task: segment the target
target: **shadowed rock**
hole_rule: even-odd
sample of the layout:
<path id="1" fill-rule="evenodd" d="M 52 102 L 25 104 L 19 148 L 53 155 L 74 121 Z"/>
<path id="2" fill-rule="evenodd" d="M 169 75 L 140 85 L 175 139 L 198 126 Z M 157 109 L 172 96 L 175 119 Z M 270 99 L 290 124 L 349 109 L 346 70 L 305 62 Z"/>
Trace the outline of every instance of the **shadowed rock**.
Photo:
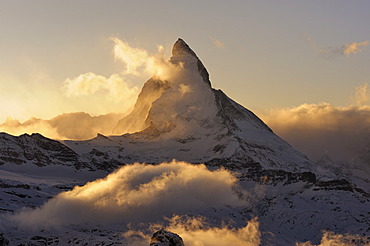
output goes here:
<path id="1" fill-rule="evenodd" d="M 184 246 L 184 244 L 182 238 L 178 235 L 174 233 L 166 231 L 162 229 L 153 234 L 153 237 L 152 235 L 150 246 Z"/>
<path id="2" fill-rule="evenodd" d="M 9 240 L 5 239 L 2 232 L 1 234 L 0 232 L 0 246 L 4 246 L 9 245 Z"/>

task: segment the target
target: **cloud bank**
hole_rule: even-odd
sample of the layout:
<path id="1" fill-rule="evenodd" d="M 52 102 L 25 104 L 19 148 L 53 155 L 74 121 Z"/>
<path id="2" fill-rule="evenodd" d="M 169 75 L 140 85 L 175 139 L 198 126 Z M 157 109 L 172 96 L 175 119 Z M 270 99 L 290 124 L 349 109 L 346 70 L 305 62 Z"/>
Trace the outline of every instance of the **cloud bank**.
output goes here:
<path id="1" fill-rule="evenodd" d="M 238 228 L 234 228 L 226 226 L 220 227 L 214 227 L 207 225 L 203 219 L 199 218 L 194 218 L 185 220 L 182 220 L 178 217 L 172 217 L 170 226 L 165 229 L 172 231 L 180 235 L 183 239 L 185 246 L 196 246 L 200 245 L 207 246 L 222 246 L 226 245 L 245 246 L 255 246 L 260 245 L 261 238 L 261 234 L 259 230 L 259 223 L 256 218 L 248 222 L 245 227 Z"/>
<path id="2" fill-rule="evenodd" d="M 295 147 L 306 154 L 315 161 L 325 155 L 329 156 L 332 160 L 342 160 L 349 161 L 358 157 L 358 152 L 366 147 L 370 142 L 370 106 L 362 106 L 336 107 L 327 103 L 322 103 L 318 104 L 304 104 L 297 107 L 272 110 L 268 115 L 262 116 L 267 124 L 279 135 Z"/>
<path id="3" fill-rule="evenodd" d="M 248 221 L 246 227 L 234 228 L 226 225 L 218 227 L 209 225 L 204 217 L 193 217 L 193 218 L 186 216 L 174 216 L 169 219 L 169 225 L 164 229 L 166 230 L 180 235 L 186 246 L 223 246 L 227 245 L 244 246 L 255 246 L 260 245 L 261 239 L 261 234 L 259 230 L 259 223 L 256 218 Z M 140 246 L 148 245 L 150 241 L 150 236 L 140 231 L 130 230 L 122 235 L 131 245 Z M 158 224 L 156 225 L 150 225 L 151 229 L 153 232 L 164 227 Z"/>
<path id="4" fill-rule="evenodd" d="M 32 118 L 22 123 L 9 117 L 4 123 L 0 124 L 0 130 L 15 135 L 20 135 L 26 133 L 30 134 L 33 133 L 39 133 L 47 137 L 54 139 L 61 139 L 84 140 L 90 139 L 96 137 L 98 133 L 105 135 L 112 135 L 112 130 L 120 119 L 125 115 L 113 113 L 99 116 L 92 116 L 86 113 L 79 112 L 77 113 L 70 113 L 62 114 L 49 120 L 44 120 L 36 118 Z"/>
<path id="5" fill-rule="evenodd" d="M 247 222 L 246 226 L 238 228 L 233 227 L 229 225 L 217 226 L 213 226 L 209 225 L 204 217 L 198 217 L 178 216 L 176 215 L 169 219 L 169 225 L 164 227 L 163 225 L 159 224 L 150 225 L 149 228 L 152 232 L 152 233 L 162 228 L 166 230 L 177 234 L 182 238 L 185 245 L 188 246 L 223 246 L 227 245 L 244 246 L 253 246 L 264 245 L 262 237 L 263 234 L 274 236 L 271 232 L 260 232 L 258 218 L 256 217 Z M 324 231 L 320 242 L 317 246 L 344 245 L 369 245 L 370 241 L 365 236 L 346 234 L 339 234 L 329 231 Z M 123 234 L 124 240 L 133 246 L 145 246 L 149 244 L 151 235 L 139 230 L 129 230 Z M 275 245 L 286 244 L 286 239 L 277 238 L 275 239 L 269 239 L 266 245 Z M 315 246 L 317 245 L 309 241 L 304 242 L 296 242 L 295 246 Z"/>
<path id="6" fill-rule="evenodd" d="M 222 207 L 226 205 L 237 206 L 246 205 L 247 201 L 240 200 L 238 194 L 234 191 L 237 180 L 230 172 L 222 169 L 215 171 L 210 171 L 203 165 L 195 165 L 174 161 L 157 165 L 136 164 L 124 166 L 105 178 L 88 183 L 80 187 L 76 186 L 73 190 L 61 193 L 50 200 L 40 208 L 22 211 L 12 217 L 11 220 L 28 229 L 52 226 L 60 226 L 72 224 L 112 224 L 117 223 L 122 224 L 152 222 L 163 219 L 163 216 L 170 216 L 185 213 L 193 209 L 212 207 Z"/>
<path id="7" fill-rule="evenodd" d="M 313 160 L 318 160 L 324 157 L 330 157 L 333 161 L 359 162 L 370 164 L 370 156 L 369 152 L 370 146 L 370 107 L 368 104 L 370 101 L 370 92 L 368 82 L 356 87 L 351 97 L 353 104 L 349 106 L 343 107 L 334 106 L 328 103 L 310 104 L 305 104 L 295 107 L 278 109 L 274 109 L 267 113 L 261 116 L 268 125 L 280 136 L 299 150 L 306 154 Z"/>
<path id="8" fill-rule="evenodd" d="M 323 233 L 323 235 L 321 241 L 317 246 L 324 246 L 339 245 L 337 246 L 346 245 L 369 245 L 369 241 L 366 237 L 362 237 L 358 235 L 342 234 L 336 234 L 332 232 L 328 231 L 327 231 Z M 295 246 L 314 246 L 317 244 L 313 244 L 309 241 L 307 242 L 301 243 L 297 242 Z"/>
<path id="9" fill-rule="evenodd" d="M 259 230 L 258 218 L 253 218 L 243 227 L 234 227 L 229 224 L 208 224 L 206 218 L 192 215 L 197 209 L 222 208 L 226 206 L 245 207 L 249 204 L 246 198 L 241 199 L 237 192 L 237 179 L 228 171 L 222 169 L 210 172 L 204 165 L 196 165 L 174 161 L 170 163 L 163 163 L 158 165 L 136 164 L 124 166 L 105 178 L 94 181 L 82 186 L 76 186 L 73 190 L 61 193 L 37 209 L 24 209 L 14 215 L 1 216 L 0 225 L 6 228 L 10 226 L 21 231 L 46 230 L 70 235 L 66 228 L 73 230 L 80 227 L 95 228 L 99 226 L 122 231 L 122 241 L 133 246 L 146 246 L 150 241 L 150 236 L 161 227 L 181 236 L 186 246 L 220 246 L 227 245 L 254 246 L 261 245 L 262 237 L 264 233 Z M 320 245 L 330 245 L 327 243 L 336 243 L 340 245 L 346 245 L 354 240 L 365 243 L 367 239 L 356 235 L 343 235 L 325 232 Z M 310 246 L 314 245 L 310 241 L 295 245 Z"/>

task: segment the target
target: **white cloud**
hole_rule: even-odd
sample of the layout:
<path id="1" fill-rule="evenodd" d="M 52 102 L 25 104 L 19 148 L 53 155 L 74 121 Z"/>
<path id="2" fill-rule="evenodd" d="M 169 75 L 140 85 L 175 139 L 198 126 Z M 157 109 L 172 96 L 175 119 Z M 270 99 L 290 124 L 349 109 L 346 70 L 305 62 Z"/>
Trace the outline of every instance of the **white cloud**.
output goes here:
<path id="1" fill-rule="evenodd" d="M 12 220 L 27 228 L 41 228 L 49 226 L 76 224 L 84 224 L 119 223 L 124 224 L 131 223 L 152 222 L 163 219 L 163 216 L 170 216 L 183 213 L 193 209 L 212 207 L 222 207 L 226 205 L 239 206 L 246 205 L 247 201 L 240 200 L 238 196 L 234 190 L 237 180 L 230 172 L 222 169 L 215 171 L 210 171 L 203 165 L 195 165 L 175 161 L 156 165 L 135 164 L 124 166 L 104 179 L 97 180 L 80 187 L 76 187 L 70 191 L 61 193 L 50 200 L 40 208 L 24 210 L 13 216 Z"/>
<path id="2" fill-rule="evenodd" d="M 148 76 L 156 76 L 160 77 L 167 76 L 166 72 L 168 72 L 168 68 L 173 66 L 168 61 L 163 55 L 164 47 L 160 45 L 158 47 L 158 54 L 149 54 L 146 50 L 130 46 L 128 43 L 121 40 L 117 38 L 112 38 L 114 45 L 113 49 L 115 58 L 124 64 L 126 68 L 122 73 L 126 75 L 141 76 L 143 75 Z"/>
<path id="3" fill-rule="evenodd" d="M 136 87 L 130 86 L 129 83 L 125 82 L 121 76 L 117 74 L 112 74 L 109 78 L 89 72 L 89 73 L 82 74 L 74 78 L 67 78 L 64 82 L 64 88 L 67 96 L 81 96 L 92 95 L 100 93 L 107 94 L 107 100 L 112 100 L 116 102 L 124 100 L 127 101 L 135 99 L 139 89 Z"/>

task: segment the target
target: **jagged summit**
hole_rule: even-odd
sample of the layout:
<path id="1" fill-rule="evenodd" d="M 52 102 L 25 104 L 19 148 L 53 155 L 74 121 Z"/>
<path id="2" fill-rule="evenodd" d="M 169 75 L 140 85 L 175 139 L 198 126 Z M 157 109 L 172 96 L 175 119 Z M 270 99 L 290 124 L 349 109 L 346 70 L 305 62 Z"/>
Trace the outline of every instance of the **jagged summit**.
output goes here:
<path id="1" fill-rule="evenodd" d="M 209 80 L 208 72 L 193 50 L 180 37 L 173 46 L 173 55 L 170 59 L 170 63 L 175 64 L 171 77 L 167 81 L 160 78 L 152 78 L 146 82 L 138 98 L 133 111 L 127 116 L 119 121 L 114 133 L 118 134 L 131 133 L 124 136 L 124 141 L 131 143 L 135 142 L 135 146 L 128 144 L 123 152 L 128 162 L 132 160 L 148 162 L 176 159 L 193 162 L 204 162 L 216 159 L 234 158 L 241 159 L 246 163 L 259 163 L 265 168 L 280 168 L 291 171 L 303 168 L 313 169 L 314 165 L 305 156 L 294 149 L 276 135 L 254 114 L 225 95 L 222 91 L 213 89 Z"/>
<path id="2" fill-rule="evenodd" d="M 172 56 L 189 55 L 193 55 L 191 56 L 197 57 L 195 53 L 183 39 L 179 38 L 178 39 L 173 46 L 172 52 Z"/>
<path id="3" fill-rule="evenodd" d="M 172 56 L 170 60 L 172 63 L 177 64 L 180 62 L 186 64 L 188 60 L 184 57 L 189 56 L 193 57 L 196 59 L 196 63 L 197 69 L 199 73 L 202 77 L 204 82 L 208 84 L 211 88 L 211 83 L 209 79 L 209 74 L 205 67 L 201 61 L 196 54 L 183 39 L 179 38 L 178 39 L 173 46 L 172 52 Z"/>

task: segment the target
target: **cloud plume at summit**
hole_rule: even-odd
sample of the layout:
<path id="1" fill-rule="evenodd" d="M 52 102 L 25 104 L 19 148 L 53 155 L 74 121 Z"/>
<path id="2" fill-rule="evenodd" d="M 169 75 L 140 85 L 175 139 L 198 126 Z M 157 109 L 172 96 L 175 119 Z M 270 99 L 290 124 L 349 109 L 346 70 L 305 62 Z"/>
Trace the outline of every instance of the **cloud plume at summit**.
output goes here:
<path id="1" fill-rule="evenodd" d="M 59 93 L 53 92 L 53 100 L 54 104 L 64 105 L 60 108 L 65 108 L 72 107 L 68 111 L 48 119 L 33 116 L 25 121 L 21 122 L 15 118 L 9 117 L 4 122 L 0 123 L 0 131 L 4 131 L 11 134 L 18 135 L 25 133 L 40 133 L 47 137 L 57 139 L 64 139 L 83 140 L 95 137 L 98 133 L 106 135 L 111 135 L 116 124 L 123 116 L 131 111 L 139 93 L 139 89 L 143 82 L 152 76 L 165 80 L 177 73 L 177 68 L 164 57 L 163 51 L 163 47 L 159 46 L 157 54 L 150 54 L 144 49 L 133 47 L 128 43 L 116 38 L 111 38 L 113 45 L 113 51 L 115 59 L 120 62 L 123 67 L 120 71 L 109 76 L 99 75 L 93 72 L 88 72 L 72 77 L 67 78 L 59 88 Z M 79 125 L 82 127 L 70 127 L 74 125 Z M 43 90 L 45 95 L 49 94 L 47 91 Z M 137 79 L 141 81 L 139 85 L 136 81 Z"/>

